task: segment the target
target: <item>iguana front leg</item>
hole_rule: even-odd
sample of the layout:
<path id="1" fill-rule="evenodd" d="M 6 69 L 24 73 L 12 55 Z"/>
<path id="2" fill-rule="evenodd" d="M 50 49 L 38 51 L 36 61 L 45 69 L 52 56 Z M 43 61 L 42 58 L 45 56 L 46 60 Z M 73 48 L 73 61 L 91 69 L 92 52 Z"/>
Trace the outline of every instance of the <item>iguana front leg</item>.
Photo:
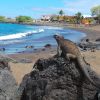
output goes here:
<path id="1" fill-rule="evenodd" d="M 57 55 L 60 56 L 61 56 L 62 51 L 59 45 L 58 44 L 57 51 Z"/>
<path id="2" fill-rule="evenodd" d="M 68 53 L 66 55 L 66 59 L 70 60 L 71 59 L 76 59 L 76 56 L 74 54 Z"/>
<path id="3" fill-rule="evenodd" d="M 68 53 L 67 52 L 66 57 L 68 60 L 72 59 L 76 59 L 76 56 L 74 54 Z M 87 64 L 85 65 L 89 65 L 91 64 L 87 63 L 84 57 L 82 57 L 84 62 Z"/>

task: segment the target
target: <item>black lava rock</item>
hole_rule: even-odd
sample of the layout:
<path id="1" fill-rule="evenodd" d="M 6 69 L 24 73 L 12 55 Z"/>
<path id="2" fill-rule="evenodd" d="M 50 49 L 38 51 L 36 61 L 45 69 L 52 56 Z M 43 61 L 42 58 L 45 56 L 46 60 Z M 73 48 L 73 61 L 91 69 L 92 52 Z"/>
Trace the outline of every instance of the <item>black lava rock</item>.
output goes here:
<path id="1" fill-rule="evenodd" d="M 8 62 L 4 61 L 0 61 L 0 100 L 20 100 L 18 98 L 17 91 L 18 87 L 14 78 L 10 70 L 10 68 Z"/>
<path id="2" fill-rule="evenodd" d="M 97 91 L 98 89 L 89 82 L 84 76 L 78 67 L 77 63 L 74 61 L 70 61 L 63 59 L 65 58 L 59 57 L 51 57 L 53 58 L 45 59 L 39 59 L 35 64 L 33 67 L 33 71 L 26 75 L 25 76 L 23 79 L 22 83 L 20 85 L 19 90 L 20 90 L 22 95 L 21 96 L 21 100 L 98 100 L 97 97 L 98 92 Z M 88 70 L 91 77 L 95 82 L 96 79 L 96 75 L 89 67 Z"/>
<path id="3" fill-rule="evenodd" d="M 47 44 L 43 47 L 47 48 L 51 48 L 51 44 Z"/>

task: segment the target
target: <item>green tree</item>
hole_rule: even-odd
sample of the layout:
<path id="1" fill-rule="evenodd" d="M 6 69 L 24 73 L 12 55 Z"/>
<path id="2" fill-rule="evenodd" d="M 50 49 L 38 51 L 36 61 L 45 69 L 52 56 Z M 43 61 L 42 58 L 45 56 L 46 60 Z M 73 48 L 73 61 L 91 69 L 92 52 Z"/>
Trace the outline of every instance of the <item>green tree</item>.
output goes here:
<path id="1" fill-rule="evenodd" d="M 80 24 L 82 19 L 83 19 L 83 17 L 81 13 L 82 12 L 78 12 L 75 14 L 76 18 L 77 24 Z"/>
<path id="2" fill-rule="evenodd" d="M 55 16 L 52 16 L 50 20 L 53 22 L 56 21 L 58 21 L 58 16 L 54 15 Z"/>
<path id="3" fill-rule="evenodd" d="M 60 18 L 64 15 L 64 11 L 62 10 L 60 10 L 59 13 L 58 17 L 58 21 L 59 21 L 63 18 Z"/>
<path id="4" fill-rule="evenodd" d="M 17 18 L 16 16 L 16 21 L 20 23 L 29 23 L 33 22 L 33 19 L 31 17 L 27 16 L 18 16 Z"/>
<path id="5" fill-rule="evenodd" d="M 69 21 L 67 20 L 69 19 L 65 16 L 63 16 L 64 23 L 65 22 Z"/>
<path id="6" fill-rule="evenodd" d="M 59 13 L 60 16 L 64 15 L 64 11 L 62 10 L 60 10 Z"/>
<path id="7" fill-rule="evenodd" d="M 98 22 L 100 25 L 100 5 L 96 6 L 92 8 L 91 9 L 92 16 L 94 16 L 98 17 Z"/>
<path id="8" fill-rule="evenodd" d="M 0 16 L 0 22 L 5 22 L 5 16 Z"/>

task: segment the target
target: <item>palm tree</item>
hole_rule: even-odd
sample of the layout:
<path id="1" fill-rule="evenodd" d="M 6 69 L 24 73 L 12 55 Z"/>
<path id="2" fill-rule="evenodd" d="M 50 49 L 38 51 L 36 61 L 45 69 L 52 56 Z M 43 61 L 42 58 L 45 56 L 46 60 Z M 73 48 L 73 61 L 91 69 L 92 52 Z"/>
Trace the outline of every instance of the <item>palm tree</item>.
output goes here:
<path id="1" fill-rule="evenodd" d="M 60 9 L 59 14 L 61 17 L 64 13 L 64 11 L 62 10 L 61 11 Z"/>
<path id="2" fill-rule="evenodd" d="M 98 22 L 100 25 L 100 5 L 93 7 L 91 9 L 92 16 L 97 17 Z"/>
<path id="3" fill-rule="evenodd" d="M 60 9 L 58 17 L 58 21 L 62 20 L 64 13 L 64 12 L 65 11 L 61 10 Z"/>
<path id="4" fill-rule="evenodd" d="M 78 23 L 79 25 L 83 17 L 81 13 L 82 12 L 79 12 L 75 14 L 76 16 L 77 25 Z"/>

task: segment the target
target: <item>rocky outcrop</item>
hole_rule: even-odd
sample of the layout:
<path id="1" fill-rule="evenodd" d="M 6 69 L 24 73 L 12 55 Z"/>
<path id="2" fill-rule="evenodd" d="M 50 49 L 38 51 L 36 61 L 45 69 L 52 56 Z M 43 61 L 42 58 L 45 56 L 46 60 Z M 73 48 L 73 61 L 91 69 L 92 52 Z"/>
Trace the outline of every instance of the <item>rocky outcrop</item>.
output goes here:
<path id="1" fill-rule="evenodd" d="M 51 48 L 53 46 L 51 44 L 47 44 L 43 47 L 47 48 Z"/>
<path id="2" fill-rule="evenodd" d="M 45 59 L 40 59 L 37 61 L 33 67 L 33 71 L 26 75 L 25 76 L 23 79 L 22 83 L 20 85 L 19 89 L 21 96 L 21 100 L 98 100 L 97 97 L 98 93 L 98 89 L 94 86 L 84 77 L 77 64 L 75 61 L 70 61 L 66 60 L 62 57 L 51 57 L 53 58 Z M 96 77 L 96 73 L 94 72 L 89 68 L 88 69 L 89 73 L 91 77 L 94 81 L 98 81 Z"/>
<path id="3" fill-rule="evenodd" d="M 81 49 L 82 50 L 91 50 L 95 49 L 96 50 L 100 50 L 100 43 L 98 38 L 94 43 L 93 41 L 89 41 L 89 39 L 87 39 L 82 41 L 78 44 L 77 44 Z"/>
<path id="4" fill-rule="evenodd" d="M 13 76 L 12 75 L 11 71 L 10 70 L 10 66 L 9 68 L 8 62 L 4 61 L 0 61 L 0 100 L 18 100 L 17 95 L 17 85 L 15 80 Z"/>

